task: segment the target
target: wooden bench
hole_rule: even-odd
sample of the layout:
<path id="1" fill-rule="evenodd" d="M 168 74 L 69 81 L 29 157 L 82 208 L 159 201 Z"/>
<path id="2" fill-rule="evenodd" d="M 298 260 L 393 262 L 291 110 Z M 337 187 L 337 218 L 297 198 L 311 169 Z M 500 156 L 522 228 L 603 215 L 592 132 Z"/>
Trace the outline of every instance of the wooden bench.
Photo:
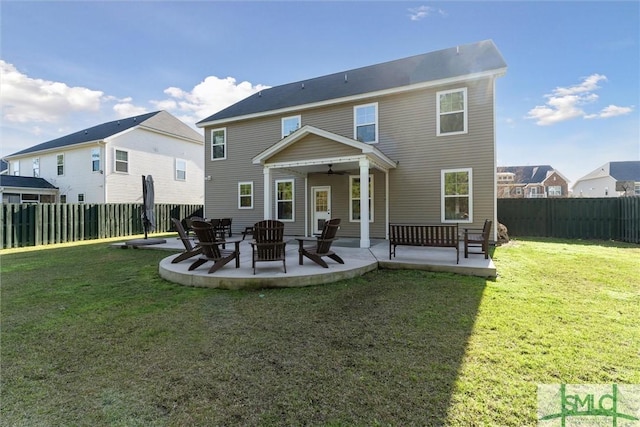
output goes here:
<path id="1" fill-rule="evenodd" d="M 459 246 L 458 224 L 423 225 L 411 224 L 389 224 L 389 259 L 396 255 L 396 246 L 417 246 L 440 247 L 448 247 L 455 248 L 456 252 L 456 263 L 459 264 Z"/>

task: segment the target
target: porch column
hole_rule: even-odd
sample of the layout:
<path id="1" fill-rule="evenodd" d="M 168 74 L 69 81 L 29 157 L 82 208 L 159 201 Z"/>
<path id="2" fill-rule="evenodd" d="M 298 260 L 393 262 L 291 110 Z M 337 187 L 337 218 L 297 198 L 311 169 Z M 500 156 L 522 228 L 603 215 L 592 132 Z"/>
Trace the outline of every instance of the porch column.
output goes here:
<path id="1" fill-rule="evenodd" d="M 272 219 L 272 214 L 271 183 L 271 169 L 265 166 L 263 170 L 264 180 L 264 192 L 263 196 L 264 210 L 264 219 Z"/>
<path id="2" fill-rule="evenodd" d="M 370 248 L 369 223 L 369 178 L 369 161 L 367 158 L 359 160 L 360 172 L 360 248 Z"/>

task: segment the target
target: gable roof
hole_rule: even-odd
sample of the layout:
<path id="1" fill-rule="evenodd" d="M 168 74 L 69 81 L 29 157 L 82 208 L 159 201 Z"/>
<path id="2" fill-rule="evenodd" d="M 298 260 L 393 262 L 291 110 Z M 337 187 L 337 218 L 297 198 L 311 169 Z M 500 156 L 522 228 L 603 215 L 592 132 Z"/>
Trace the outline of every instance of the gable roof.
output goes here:
<path id="1" fill-rule="evenodd" d="M 485 40 L 477 43 L 459 46 L 383 63 L 336 73 L 293 83 L 285 84 L 260 91 L 212 115 L 197 123 L 197 127 L 203 127 L 214 122 L 237 117 L 252 115 L 304 105 L 317 103 L 404 87 L 408 89 L 423 83 L 459 78 L 472 75 L 495 74 L 503 75 L 507 65 L 492 40 Z"/>
<path id="2" fill-rule="evenodd" d="M 640 161 L 619 161 L 617 162 L 609 162 L 609 174 L 618 181 L 631 181 L 640 182 Z"/>
<path id="3" fill-rule="evenodd" d="M 280 152 L 302 140 L 309 135 L 316 135 L 338 143 L 355 149 L 354 152 L 360 152 L 359 157 L 366 157 L 372 162 L 374 166 L 384 170 L 396 167 L 396 162 L 392 160 L 374 146 L 370 144 L 363 143 L 310 125 L 305 125 L 257 155 L 252 160 L 253 164 L 267 164 L 268 160 Z M 329 163 L 345 161 L 353 161 L 354 159 L 350 158 L 331 160 L 324 158 L 320 159 L 307 159 L 290 162 L 292 166 L 297 166 L 324 165 Z"/>
<path id="4" fill-rule="evenodd" d="M 532 166 L 517 166 L 497 167 L 497 173 L 506 172 L 515 174 L 514 183 L 527 184 L 542 183 L 547 178 L 548 174 L 555 172 L 558 173 L 554 168 L 549 165 L 536 165 Z"/>
<path id="5" fill-rule="evenodd" d="M 600 178 L 610 176 L 617 181 L 629 181 L 640 182 L 640 161 L 615 161 L 613 162 L 609 162 L 577 180 L 576 183 L 586 180 Z"/>
<path id="6" fill-rule="evenodd" d="M 164 111 L 157 111 L 127 118 L 116 120 L 98 125 L 52 140 L 36 145 L 12 154 L 6 158 L 14 156 L 43 151 L 57 149 L 84 143 L 103 140 L 117 134 L 139 126 L 189 139 L 194 139 L 201 140 L 202 138 L 200 134 L 170 114 Z"/>
<path id="7" fill-rule="evenodd" d="M 0 187 L 11 187 L 24 188 L 47 189 L 58 189 L 54 185 L 42 178 L 20 176 L 6 175 L 0 175 Z"/>

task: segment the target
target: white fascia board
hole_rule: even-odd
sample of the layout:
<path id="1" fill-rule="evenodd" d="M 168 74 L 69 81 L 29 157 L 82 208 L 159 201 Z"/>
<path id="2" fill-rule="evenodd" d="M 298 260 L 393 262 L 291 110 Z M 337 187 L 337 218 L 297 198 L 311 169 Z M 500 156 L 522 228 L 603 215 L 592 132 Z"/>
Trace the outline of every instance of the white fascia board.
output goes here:
<path id="1" fill-rule="evenodd" d="M 95 140 L 72 144 L 67 145 L 49 149 L 45 149 L 22 154 L 18 155 L 12 155 L 4 157 L 2 159 L 10 160 L 14 160 L 35 157 L 39 155 L 54 153 L 58 153 L 62 151 L 70 150 L 74 149 L 83 148 L 87 146 L 98 144 L 107 142 L 105 138 L 105 140 L 99 139 L 101 140 Z"/>
<path id="2" fill-rule="evenodd" d="M 390 159 L 373 145 L 360 142 L 328 131 L 308 125 L 305 125 L 269 148 L 256 156 L 252 160 L 252 164 L 265 164 L 266 160 L 310 134 L 313 134 L 345 145 L 359 150 L 368 157 L 376 160 L 377 164 L 384 165 L 383 169 L 396 168 L 396 162 Z M 317 163 L 307 163 L 312 164 L 340 163 L 340 161 L 332 161 L 324 159 Z M 358 159 L 362 157 L 358 155 Z"/>
<path id="3" fill-rule="evenodd" d="M 142 125 L 138 125 L 140 129 L 166 136 L 173 138 L 182 140 L 187 142 L 194 143 L 201 145 L 205 144 L 204 143 L 204 134 L 201 139 L 195 139 L 171 133 L 155 128 Z"/>
<path id="4" fill-rule="evenodd" d="M 436 80 L 371 92 L 345 97 L 331 99 L 314 103 L 298 105 L 275 110 L 271 110 L 250 114 L 196 124 L 197 127 L 202 128 L 213 126 L 219 126 L 231 122 L 242 121 L 272 115 L 281 115 L 313 108 L 323 107 L 335 104 L 350 102 L 376 97 L 394 94 L 437 86 L 453 84 L 462 82 L 490 77 L 501 77 L 505 75 L 508 68 L 504 67 L 499 69 L 443 79 Z"/>

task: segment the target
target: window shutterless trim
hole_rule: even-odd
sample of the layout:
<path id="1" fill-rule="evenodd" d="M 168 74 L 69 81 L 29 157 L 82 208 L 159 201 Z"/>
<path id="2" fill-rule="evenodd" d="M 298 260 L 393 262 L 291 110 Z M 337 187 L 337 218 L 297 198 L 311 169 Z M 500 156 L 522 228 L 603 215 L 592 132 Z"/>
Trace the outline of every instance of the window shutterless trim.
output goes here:
<path id="1" fill-rule="evenodd" d="M 238 209 L 254 209 L 254 188 L 253 181 L 243 181 L 238 183 Z M 250 185 L 250 194 L 246 195 L 243 195 L 241 190 L 244 185 Z M 242 206 L 241 199 L 249 197 L 251 202 L 249 206 Z"/>
<path id="2" fill-rule="evenodd" d="M 468 103 L 467 88 L 465 87 L 442 91 L 438 91 L 436 94 L 436 135 L 440 136 L 459 135 L 468 133 Z M 446 112 L 440 112 L 441 104 L 441 95 L 445 95 L 451 93 L 456 93 L 461 91 L 463 94 L 463 109 Z M 463 131 L 443 132 L 441 130 L 441 116 L 443 115 L 461 113 L 463 113 Z"/>
<path id="3" fill-rule="evenodd" d="M 225 160 L 227 157 L 227 127 L 212 129 L 210 135 L 211 135 L 210 148 L 211 152 L 210 155 L 210 161 Z M 222 157 L 214 157 L 214 146 L 222 146 L 224 154 Z M 214 144 L 215 139 L 214 134 L 221 131 L 223 132 L 223 143 L 219 144 Z"/>
<path id="4" fill-rule="evenodd" d="M 457 169 L 445 169 L 441 170 L 441 221 L 444 223 L 473 223 L 473 187 L 472 168 L 459 168 Z M 445 201 L 447 197 L 445 193 L 446 189 L 445 187 L 446 183 L 445 178 L 446 174 L 451 173 L 458 173 L 461 172 L 466 172 L 468 175 L 468 194 L 454 195 L 450 195 L 449 197 L 468 197 L 468 218 L 445 219 L 446 217 L 446 206 Z"/>

